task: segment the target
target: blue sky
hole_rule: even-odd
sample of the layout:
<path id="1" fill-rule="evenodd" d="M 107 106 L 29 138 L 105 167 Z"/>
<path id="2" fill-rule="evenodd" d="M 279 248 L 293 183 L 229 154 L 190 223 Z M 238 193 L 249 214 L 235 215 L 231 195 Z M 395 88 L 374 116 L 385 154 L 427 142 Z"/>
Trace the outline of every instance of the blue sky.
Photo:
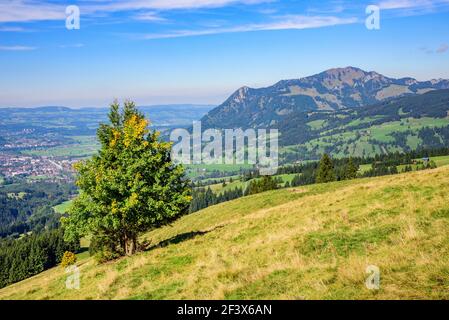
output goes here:
<path id="1" fill-rule="evenodd" d="M 314 74 L 333 67 L 355 66 L 369 71 L 373 70 L 392 77 L 412 76 L 422 81 L 437 78 L 449 78 L 449 0 L 401 0 L 355 1 L 333 0 L 322 1 L 286 0 L 82 0 L 0 0 L 0 107 L 17 106 L 63 105 L 72 107 L 107 106 L 114 98 L 135 100 L 139 105 L 178 103 L 204 103 L 219 104 L 236 89 L 244 85 L 255 87 L 268 86 L 282 79 L 298 78 Z M 378 5 L 381 10 L 381 30 L 369 30 L 365 27 L 366 7 L 371 4 Z M 70 5 L 78 5 L 81 13 L 81 28 L 77 30 L 66 30 L 66 8 Z"/>

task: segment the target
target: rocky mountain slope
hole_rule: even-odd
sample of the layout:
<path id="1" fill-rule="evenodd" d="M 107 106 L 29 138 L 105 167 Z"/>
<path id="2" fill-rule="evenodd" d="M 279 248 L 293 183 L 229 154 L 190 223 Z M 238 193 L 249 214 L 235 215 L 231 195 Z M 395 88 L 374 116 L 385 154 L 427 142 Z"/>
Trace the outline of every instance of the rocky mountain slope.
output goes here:
<path id="1" fill-rule="evenodd" d="M 432 90 L 449 88 L 449 80 L 440 79 L 421 82 L 411 78 L 396 79 L 387 77 L 373 71 L 368 72 L 352 67 L 346 67 L 327 70 L 319 74 L 299 79 L 289 80 L 282 80 L 270 87 L 257 89 L 246 87 L 240 88 L 221 105 L 211 111 L 201 119 L 204 128 L 262 127 L 274 126 L 281 121 L 289 118 L 298 113 L 321 110 L 326 111 L 338 110 L 348 108 L 356 108 L 378 103 L 389 99 L 412 94 L 422 94 Z"/>

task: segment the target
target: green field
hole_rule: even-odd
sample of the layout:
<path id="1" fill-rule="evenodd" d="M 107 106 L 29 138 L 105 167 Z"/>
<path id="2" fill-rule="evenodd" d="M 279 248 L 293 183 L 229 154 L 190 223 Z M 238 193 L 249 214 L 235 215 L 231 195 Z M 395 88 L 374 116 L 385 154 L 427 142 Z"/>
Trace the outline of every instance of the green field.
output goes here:
<path id="1" fill-rule="evenodd" d="M 399 148 L 393 135 L 395 133 L 411 131 L 406 138 L 407 147 L 411 150 L 415 150 L 423 142 L 417 135 L 418 130 L 428 127 L 441 127 L 449 125 L 449 118 L 431 118 L 423 117 L 418 119 L 414 118 L 404 118 L 399 121 L 387 122 L 382 124 L 359 130 L 353 130 L 354 126 L 373 121 L 380 117 L 366 117 L 368 118 L 354 120 L 345 126 L 338 129 L 346 129 L 345 131 L 336 133 L 334 129 L 322 131 L 319 138 L 312 139 L 306 143 L 299 145 L 284 146 L 280 150 L 281 153 L 296 153 L 298 148 L 304 148 L 309 152 L 314 152 L 319 155 L 325 153 L 327 148 L 335 148 L 332 152 L 333 156 L 339 158 L 351 156 L 363 157 L 388 152 L 405 151 L 400 146 Z M 321 122 L 313 121 L 307 125 L 317 128 Z"/>
<path id="2" fill-rule="evenodd" d="M 78 261 L 81 278 L 80 290 L 69 290 L 65 288 L 66 273 L 62 267 L 56 267 L 31 278 L 0 290 L 0 299 L 449 299 L 449 232 L 449 180 L 449 165 L 440 168 L 391 176 L 347 181 L 272 191 L 220 204 L 186 216 L 168 226 L 147 233 L 141 238 L 152 241 L 149 249 L 132 257 L 126 257 L 104 264 L 99 264 L 92 258 L 86 256 Z M 367 277 L 366 270 L 369 265 L 376 265 L 380 271 L 381 284 L 379 290 L 368 290 L 365 285 Z"/>
<path id="3" fill-rule="evenodd" d="M 449 156 L 440 156 L 436 157 L 431 157 L 430 159 L 436 163 L 437 167 L 439 167 L 449 165 Z M 364 173 L 370 170 L 372 166 L 371 164 L 365 164 L 360 166 L 360 168 L 359 172 L 363 174 Z M 398 171 L 400 172 L 407 166 L 405 165 L 401 165 L 397 167 Z M 417 169 L 419 165 L 411 165 L 412 169 L 415 170 Z M 419 161 L 422 159 L 416 159 L 415 160 Z"/>
<path id="4" fill-rule="evenodd" d="M 27 193 L 25 192 L 21 192 L 17 193 L 9 193 L 6 195 L 10 198 L 15 198 L 16 200 L 20 200 L 24 198 Z"/>
<path id="5" fill-rule="evenodd" d="M 29 182 L 34 182 L 45 181 L 53 178 L 52 176 L 48 175 L 40 175 L 38 176 L 29 176 L 25 179 Z"/>
<path id="6" fill-rule="evenodd" d="M 58 205 L 52 208 L 56 211 L 55 212 L 62 214 L 66 213 L 72 202 L 72 200 L 68 200 L 70 201 L 62 202 L 64 203 Z"/>
<path id="7" fill-rule="evenodd" d="M 225 174 L 227 177 L 232 175 L 234 173 L 238 173 L 242 170 L 248 170 L 253 168 L 253 165 L 245 164 L 197 164 L 192 164 L 190 165 L 184 165 L 185 169 L 189 178 L 193 179 L 202 177 L 206 175 L 217 171 Z M 219 178 L 211 178 L 212 180 L 217 179 L 221 179 Z"/>
<path id="8" fill-rule="evenodd" d="M 69 138 L 73 139 L 73 144 L 69 144 L 61 146 L 48 148 L 42 148 L 22 151 L 23 154 L 34 156 L 62 157 L 86 157 L 91 156 L 99 150 L 99 144 L 95 136 L 74 136 Z"/>
<path id="9" fill-rule="evenodd" d="M 313 129 L 316 130 L 322 129 L 327 123 L 327 121 L 325 120 L 316 120 L 314 121 L 308 122 L 307 125 Z"/>
<path id="10" fill-rule="evenodd" d="M 431 160 L 435 161 L 435 162 L 438 167 L 442 166 L 449 165 L 449 156 L 440 156 L 438 157 L 431 157 Z"/>
<path id="11" fill-rule="evenodd" d="M 86 157 L 91 156 L 99 149 L 96 147 L 88 147 L 81 145 L 68 145 L 64 146 L 43 149 L 29 150 L 23 151 L 22 153 L 27 155 L 34 156 L 61 157 Z"/>
<path id="12" fill-rule="evenodd" d="M 231 182 L 227 182 L 225 187 L 222 183 L 219 183 L 211 185 L 210 186 L 211 190 L 215 193 L 221 193 L 226 191 L 230 191 L 236 188 L 240 188 L 244 191 L 252 180 L 243 182 L 239 179 L 238 179 Z M 277 175 L 272 177 L 275 178 L 280 178 L 282 181 L 282 185 L 283 185 L 287 182 L 291 183 L 291 182 L 296 175 L 297 174 L 284 174 L 282 175 Z M 258 179 L 253 179 L 253 180 L 257 180 Z"/>
<path id="13" fill-rule="evenodd" d="M 381 114 L 380 116 L 376 116 L 363 118 L 357 119 L 350 122 L 345 126 L 343 127 L 348 128 L 361 125 L 362 124 L 368 124 L 376 120 L 384 118 L 383 117 Z"/>

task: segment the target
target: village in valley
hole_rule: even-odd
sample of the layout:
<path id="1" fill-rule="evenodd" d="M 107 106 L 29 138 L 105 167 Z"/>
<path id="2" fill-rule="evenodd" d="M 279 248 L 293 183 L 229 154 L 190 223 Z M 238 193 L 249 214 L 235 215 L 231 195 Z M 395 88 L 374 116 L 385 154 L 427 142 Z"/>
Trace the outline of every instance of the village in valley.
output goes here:
<path id="1" fill-rule="evenodd" d="M 78 160 L 70 159 L 59 159 L 48 157 L 35 156 L 19 155 L 11 153 L 2 152 L 0 155 L 0 175 L 7 179 L 9 178 L 22 177 L 29 177 L 32 181 L 34 177 L 51 181 L 56 180 L 61 181 L 71 181 L 72 166 Z"/>

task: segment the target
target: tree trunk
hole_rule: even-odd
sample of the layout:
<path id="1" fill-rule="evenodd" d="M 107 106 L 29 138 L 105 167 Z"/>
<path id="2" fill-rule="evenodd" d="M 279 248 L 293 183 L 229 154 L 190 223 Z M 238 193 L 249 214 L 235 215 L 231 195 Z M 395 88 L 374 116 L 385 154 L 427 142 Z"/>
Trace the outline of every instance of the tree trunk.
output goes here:
<path id="1" fill-rule="evenodd" d="M 125 235 L 124 242 L 125 255 L 130 256 L 136 253 L 137 249 L 137 239 L 135 236 L 131 236 Z"/>

